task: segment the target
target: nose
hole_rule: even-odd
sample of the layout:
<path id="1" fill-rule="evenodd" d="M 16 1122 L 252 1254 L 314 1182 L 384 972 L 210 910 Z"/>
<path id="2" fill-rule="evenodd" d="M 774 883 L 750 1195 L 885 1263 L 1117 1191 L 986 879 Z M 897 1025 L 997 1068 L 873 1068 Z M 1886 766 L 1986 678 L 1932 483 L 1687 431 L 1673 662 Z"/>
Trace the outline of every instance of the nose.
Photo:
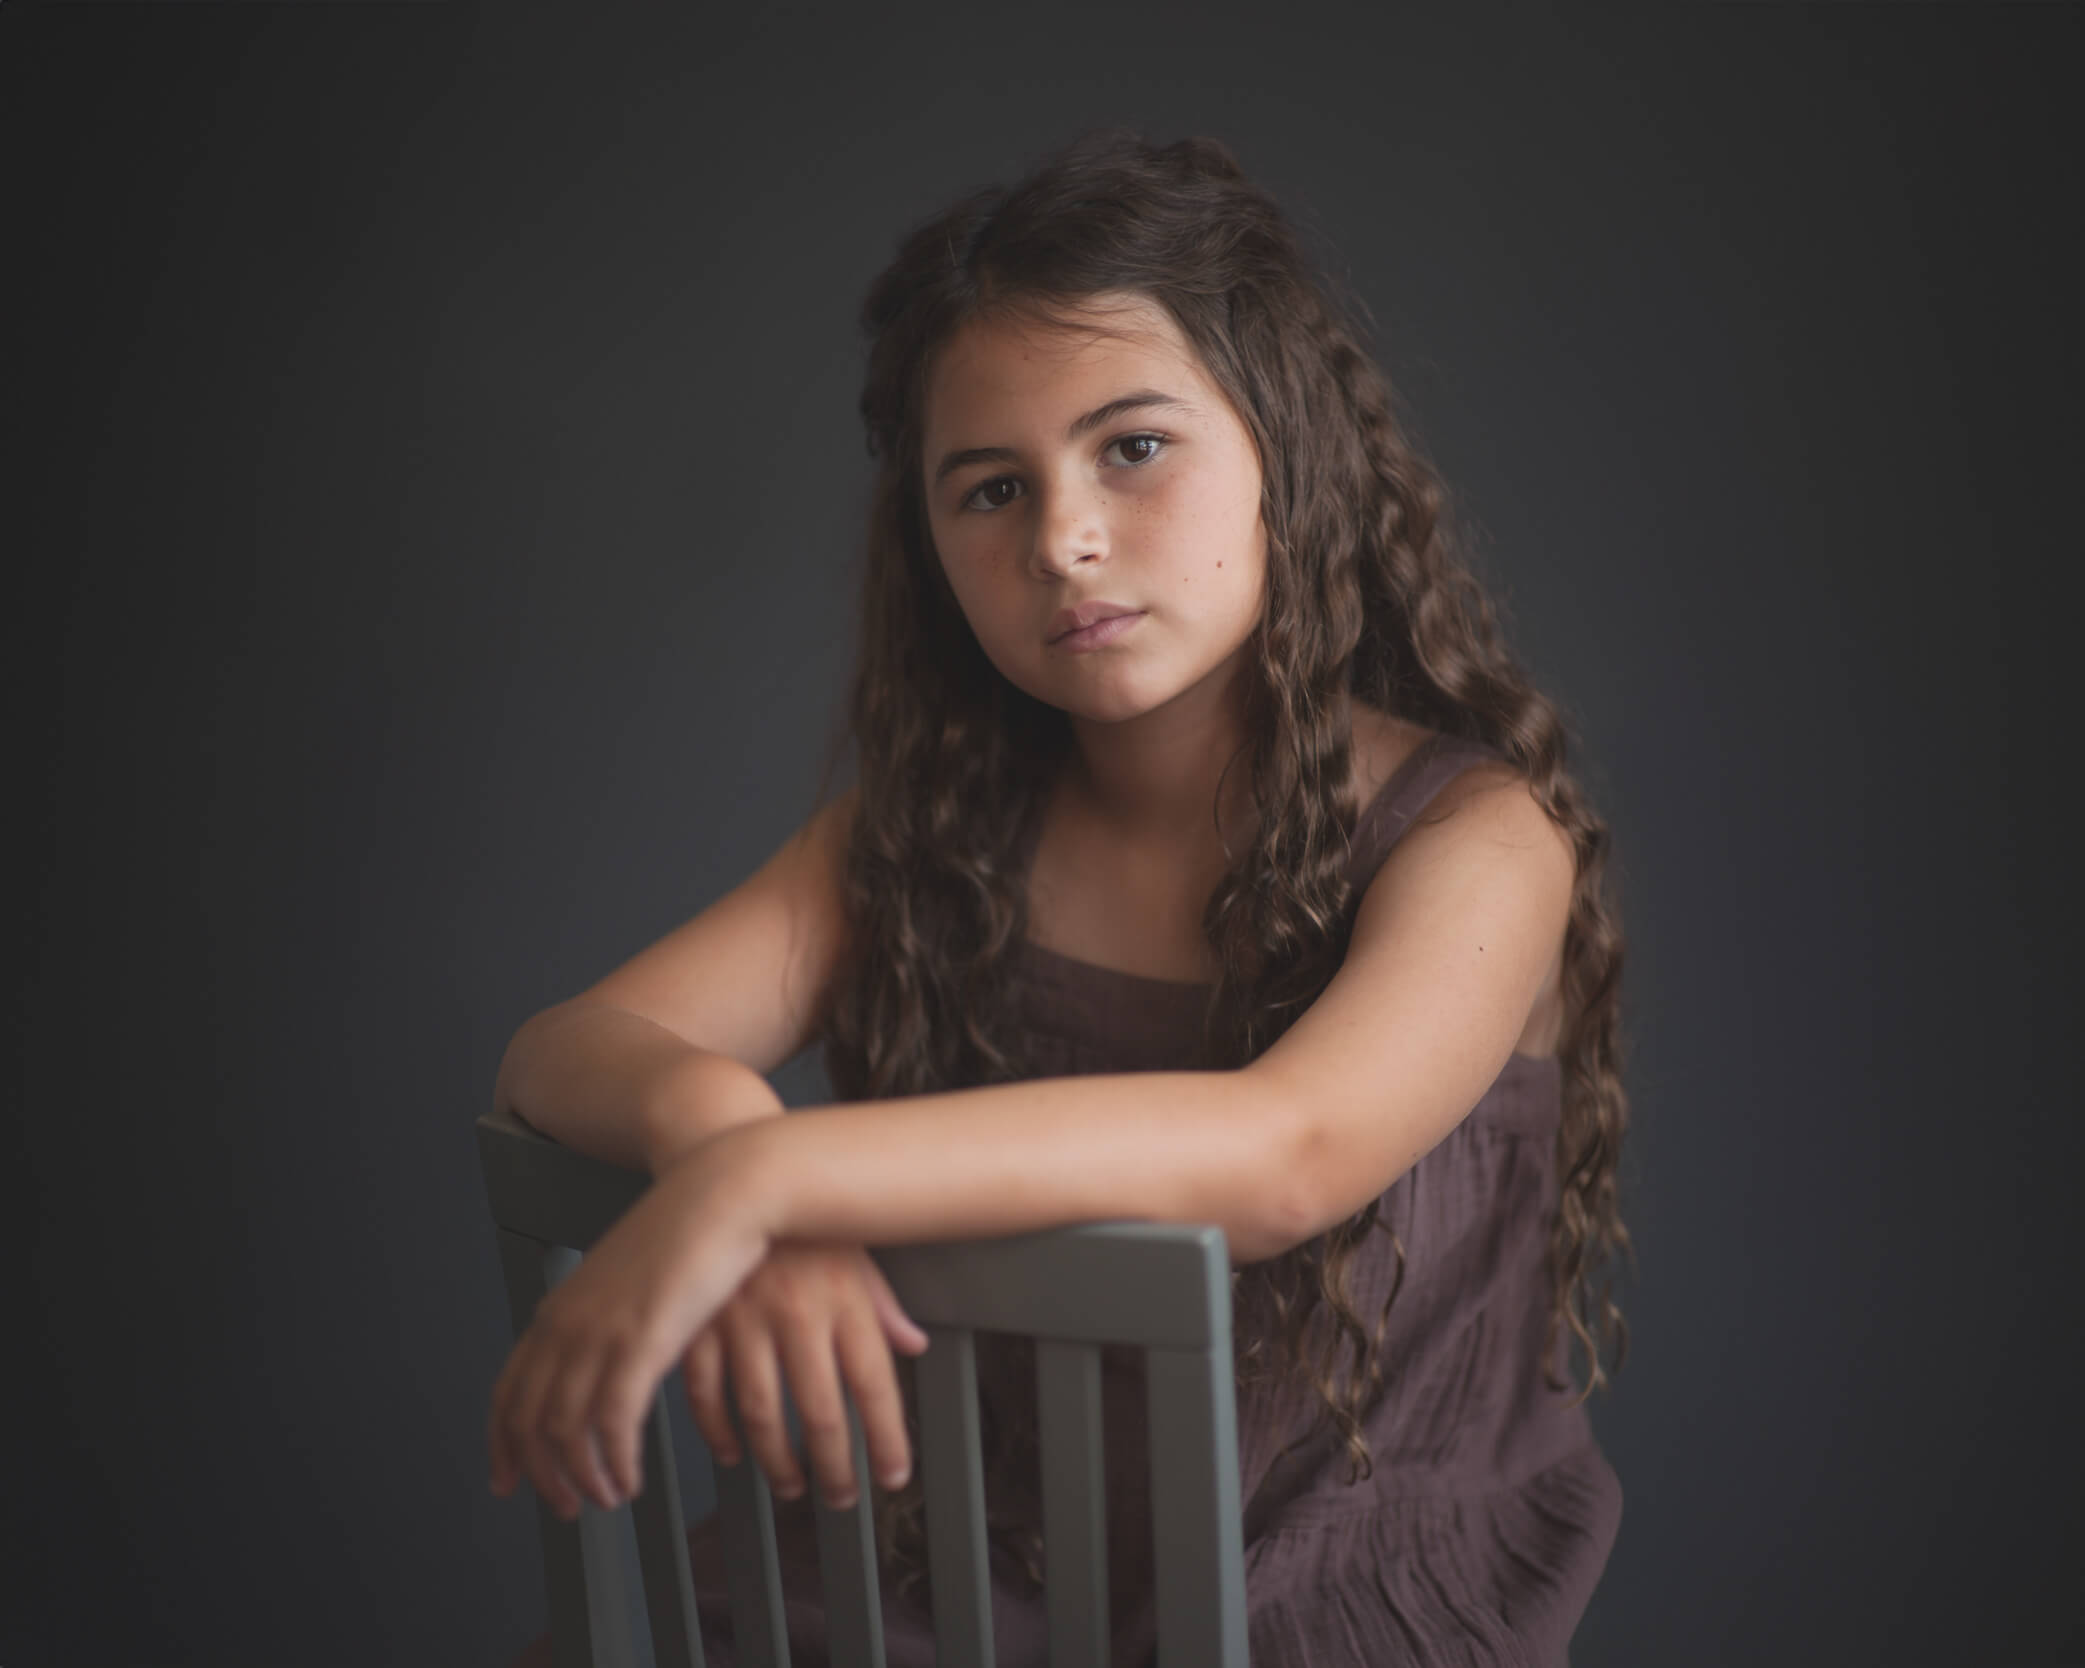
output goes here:
<path id="1" fill-rule="evenodd" d="M 1105 561 L 1108 549 L 1106 524 L 1092 493 L 1061 485 L 1034 488 L 1036 497 L 1032 567 L 1040 577 L 1063 575 L 1078 567 Z"/>

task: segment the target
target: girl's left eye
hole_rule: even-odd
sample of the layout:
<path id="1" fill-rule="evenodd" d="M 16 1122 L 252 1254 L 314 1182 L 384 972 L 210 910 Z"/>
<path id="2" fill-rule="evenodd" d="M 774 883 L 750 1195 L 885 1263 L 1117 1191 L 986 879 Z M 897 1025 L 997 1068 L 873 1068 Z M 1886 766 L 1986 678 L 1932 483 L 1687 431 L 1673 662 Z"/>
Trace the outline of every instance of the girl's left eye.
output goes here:
<path id="1" fill-rule="evenodd" d="M 1110 447 L 1131 445 L 1141 442 L 1147 442 L 1161 450 L 1166 443 L 1165 437 L 1154 433 L 1140 433 L 1124 436 L 1112 443 Z M 1158 455 L 1155 450 L 1131 461 L 1131 467 L 1138 467 L 1153 460 Z"/>
<path id="2" fill-rule="evenodd" d="M 1134 469 L 1146 466 L 1160 454 L 1169 442 L 1169 437 L 1155 432 L 1141 432 L 1119 437 L 1109 443 L 1106 450 L 1144 445 L 1151 448 L 1141 456 L 1127 460 L 1125 466 Z M 1003 498 L 989 504 L 978 504 L 979 497 L 999 487 L 1015 484 L 1015 477 L 999 476 L 980 482 L 965 499 L 961 507 L 990 513 L 1011 500 Z"/>

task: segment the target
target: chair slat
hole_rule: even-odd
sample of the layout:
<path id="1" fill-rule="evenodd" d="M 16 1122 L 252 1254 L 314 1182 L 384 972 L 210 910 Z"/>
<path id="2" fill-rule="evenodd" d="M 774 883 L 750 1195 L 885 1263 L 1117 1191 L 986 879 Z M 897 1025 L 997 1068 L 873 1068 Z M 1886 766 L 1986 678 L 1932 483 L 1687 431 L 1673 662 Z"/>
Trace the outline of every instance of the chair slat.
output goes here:
<path id="1" fill-rule="evenodd" d="M 724 1381 L 725 1402 L 740 1456 L 739 1464 L 714 1466 L 723 1553 L 737 1660 L 748 1668 L 789 1668 L 790 1661 L 771 1494 L 765 1477 L 746 1442 L 728 1373 Z"/>
<path id="2" fill-rule="evenodd" d="M 643 1489 L 631 1504 L 656 1668 L 706 1668 L 699 1627 L 665 1389 L 654 1397 L 645 1440 Z"/>
<path id="3" fill-rule="evenodd" d="M 859 1492 L 853 1506 L 834 1512 L 820 1501 L 815 1510 L 829 1653 L 833 1668 L 884 1668 L 885 1658 L 872 1504 L 874 1483 L 868 1468 L 865 1435 L 859 1415 L 850 1398 L 846 1405 L 852 1461 Z"/>
<path id="4" fill-rule="evenodd" d="M 974 1337 L 969 1329 L 926 1327 L 930 1347 L 915 1360 L 921 1429 L 921 1466 L 938 1663 L 945 1668 L 993 1668 L 994 1660 Z"/>
<path id="5" fill-rule="evenodd" d="M 1146 1355 L 1159 1668 L 1246 1668 L 1245 1608 L 1242 1569 L 1226 1551 L 1241 1540 L 1242 1510 L 1235 1457 L 1237 1440 L 1231 1354 L 1227 1343 L 1221 1351 L 1149 1350 Z M 1211 1454 L 1232 1456 L 1231 1464 L 1210 1465 Z"/>
<path id="6" fill-rule="evenodd" d="M 1050 1668 L 1108 1668 L 1110 1657 L 1100 1353 L 1096 1346 L 1043 1338 L 1036 1345 L 1048 1636 Z"/>

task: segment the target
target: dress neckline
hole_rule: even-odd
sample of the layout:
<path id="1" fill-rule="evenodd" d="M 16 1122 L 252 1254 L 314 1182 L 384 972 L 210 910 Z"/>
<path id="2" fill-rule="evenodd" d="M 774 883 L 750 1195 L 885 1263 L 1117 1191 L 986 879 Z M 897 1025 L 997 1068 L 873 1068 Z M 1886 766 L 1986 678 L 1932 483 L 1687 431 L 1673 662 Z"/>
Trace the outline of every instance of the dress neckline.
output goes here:
<path id="1" fill-rule="evenodd" d="M 1069 969 L 1134 986 L 1182 992 L 1206 993 L 1214 987 L 1209 980 L 1179 980 L 1139 974 L 1102 965 L 1049 948 L 1025 936 L 1017 942 L 1023 952 Z M 1359 850 L 1373 820 L 1415 773 L 1447 741 L 1446 731 L 1434 731 L 1411 750 L 1357 815 L 1354 834 L 1355 850 Z"/>
<path id="2" fill-rule="evenodd" d="M 1024 936 L 1015 942 L 1017 951 L 1035 962 L 1054 965 L 1060 973 L 1087 984 L 1110 983 L 1124 992 L 1143 991 L 1149 999 L 1165 999 L 1188 1011 L 1188 999 L 1202 1000 L 1214 987 L 1210 981 L 1185 981 L 1129 972 L 1066 954 Z M 1426 763 L 1451 741 L 1446 731 L 1435 731 L 1413 748 L 1357 816 L 1354 839 L 1357 852 L 1366 839 L 1374 839 L 1373 822 Z M 1557 1054 L 1534 1055 L 1515 1050 L 1508 1058 L 1505 1069 L 1528 1071 L 1561 1070 L 1560 1058 Z"/>

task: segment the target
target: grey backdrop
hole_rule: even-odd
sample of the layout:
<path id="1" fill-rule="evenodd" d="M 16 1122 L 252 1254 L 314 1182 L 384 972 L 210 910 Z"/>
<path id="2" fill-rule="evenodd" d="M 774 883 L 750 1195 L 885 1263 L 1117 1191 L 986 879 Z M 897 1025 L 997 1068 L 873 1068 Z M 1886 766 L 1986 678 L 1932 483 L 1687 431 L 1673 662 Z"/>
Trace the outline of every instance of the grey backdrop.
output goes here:
<path id="1" fill-rule="evenodd" d="M 1631 1359 L 1594 1419 L 1627 1494 L 1619 1543 L 1574 1650 L 1591 1664 L 2085 1661 L 2075 1375 L 2075 845 L 2058 786 L 2074 769 L 2078 422 L 2076 6 L 1700 5 L 1553 22 L 1532 11 L 1028 9 L 887 29 L 844 12 L 479 13 L 465 6 L 7 6 L 0 22 L 10 208 L 8 568 L 25 900 L 9 1186 L 28 1255 L 12 1289 L 0 1663 L 504 1663 L 543 1622 L 532 1504 L 486 1489 L 486 1397 L 510 1342 L 470 1132 L 511 1029 L 721 894 L 803 818 L 842 687 L 863 486 L 854 308 L 903 226 L 1099 120 L 1225 138 L 1376 309 L 1382 358 L 1473 524 L 1516 645 L 1577 728 L 1577 769 L 1614 827 L 1629 949 Z"/>

